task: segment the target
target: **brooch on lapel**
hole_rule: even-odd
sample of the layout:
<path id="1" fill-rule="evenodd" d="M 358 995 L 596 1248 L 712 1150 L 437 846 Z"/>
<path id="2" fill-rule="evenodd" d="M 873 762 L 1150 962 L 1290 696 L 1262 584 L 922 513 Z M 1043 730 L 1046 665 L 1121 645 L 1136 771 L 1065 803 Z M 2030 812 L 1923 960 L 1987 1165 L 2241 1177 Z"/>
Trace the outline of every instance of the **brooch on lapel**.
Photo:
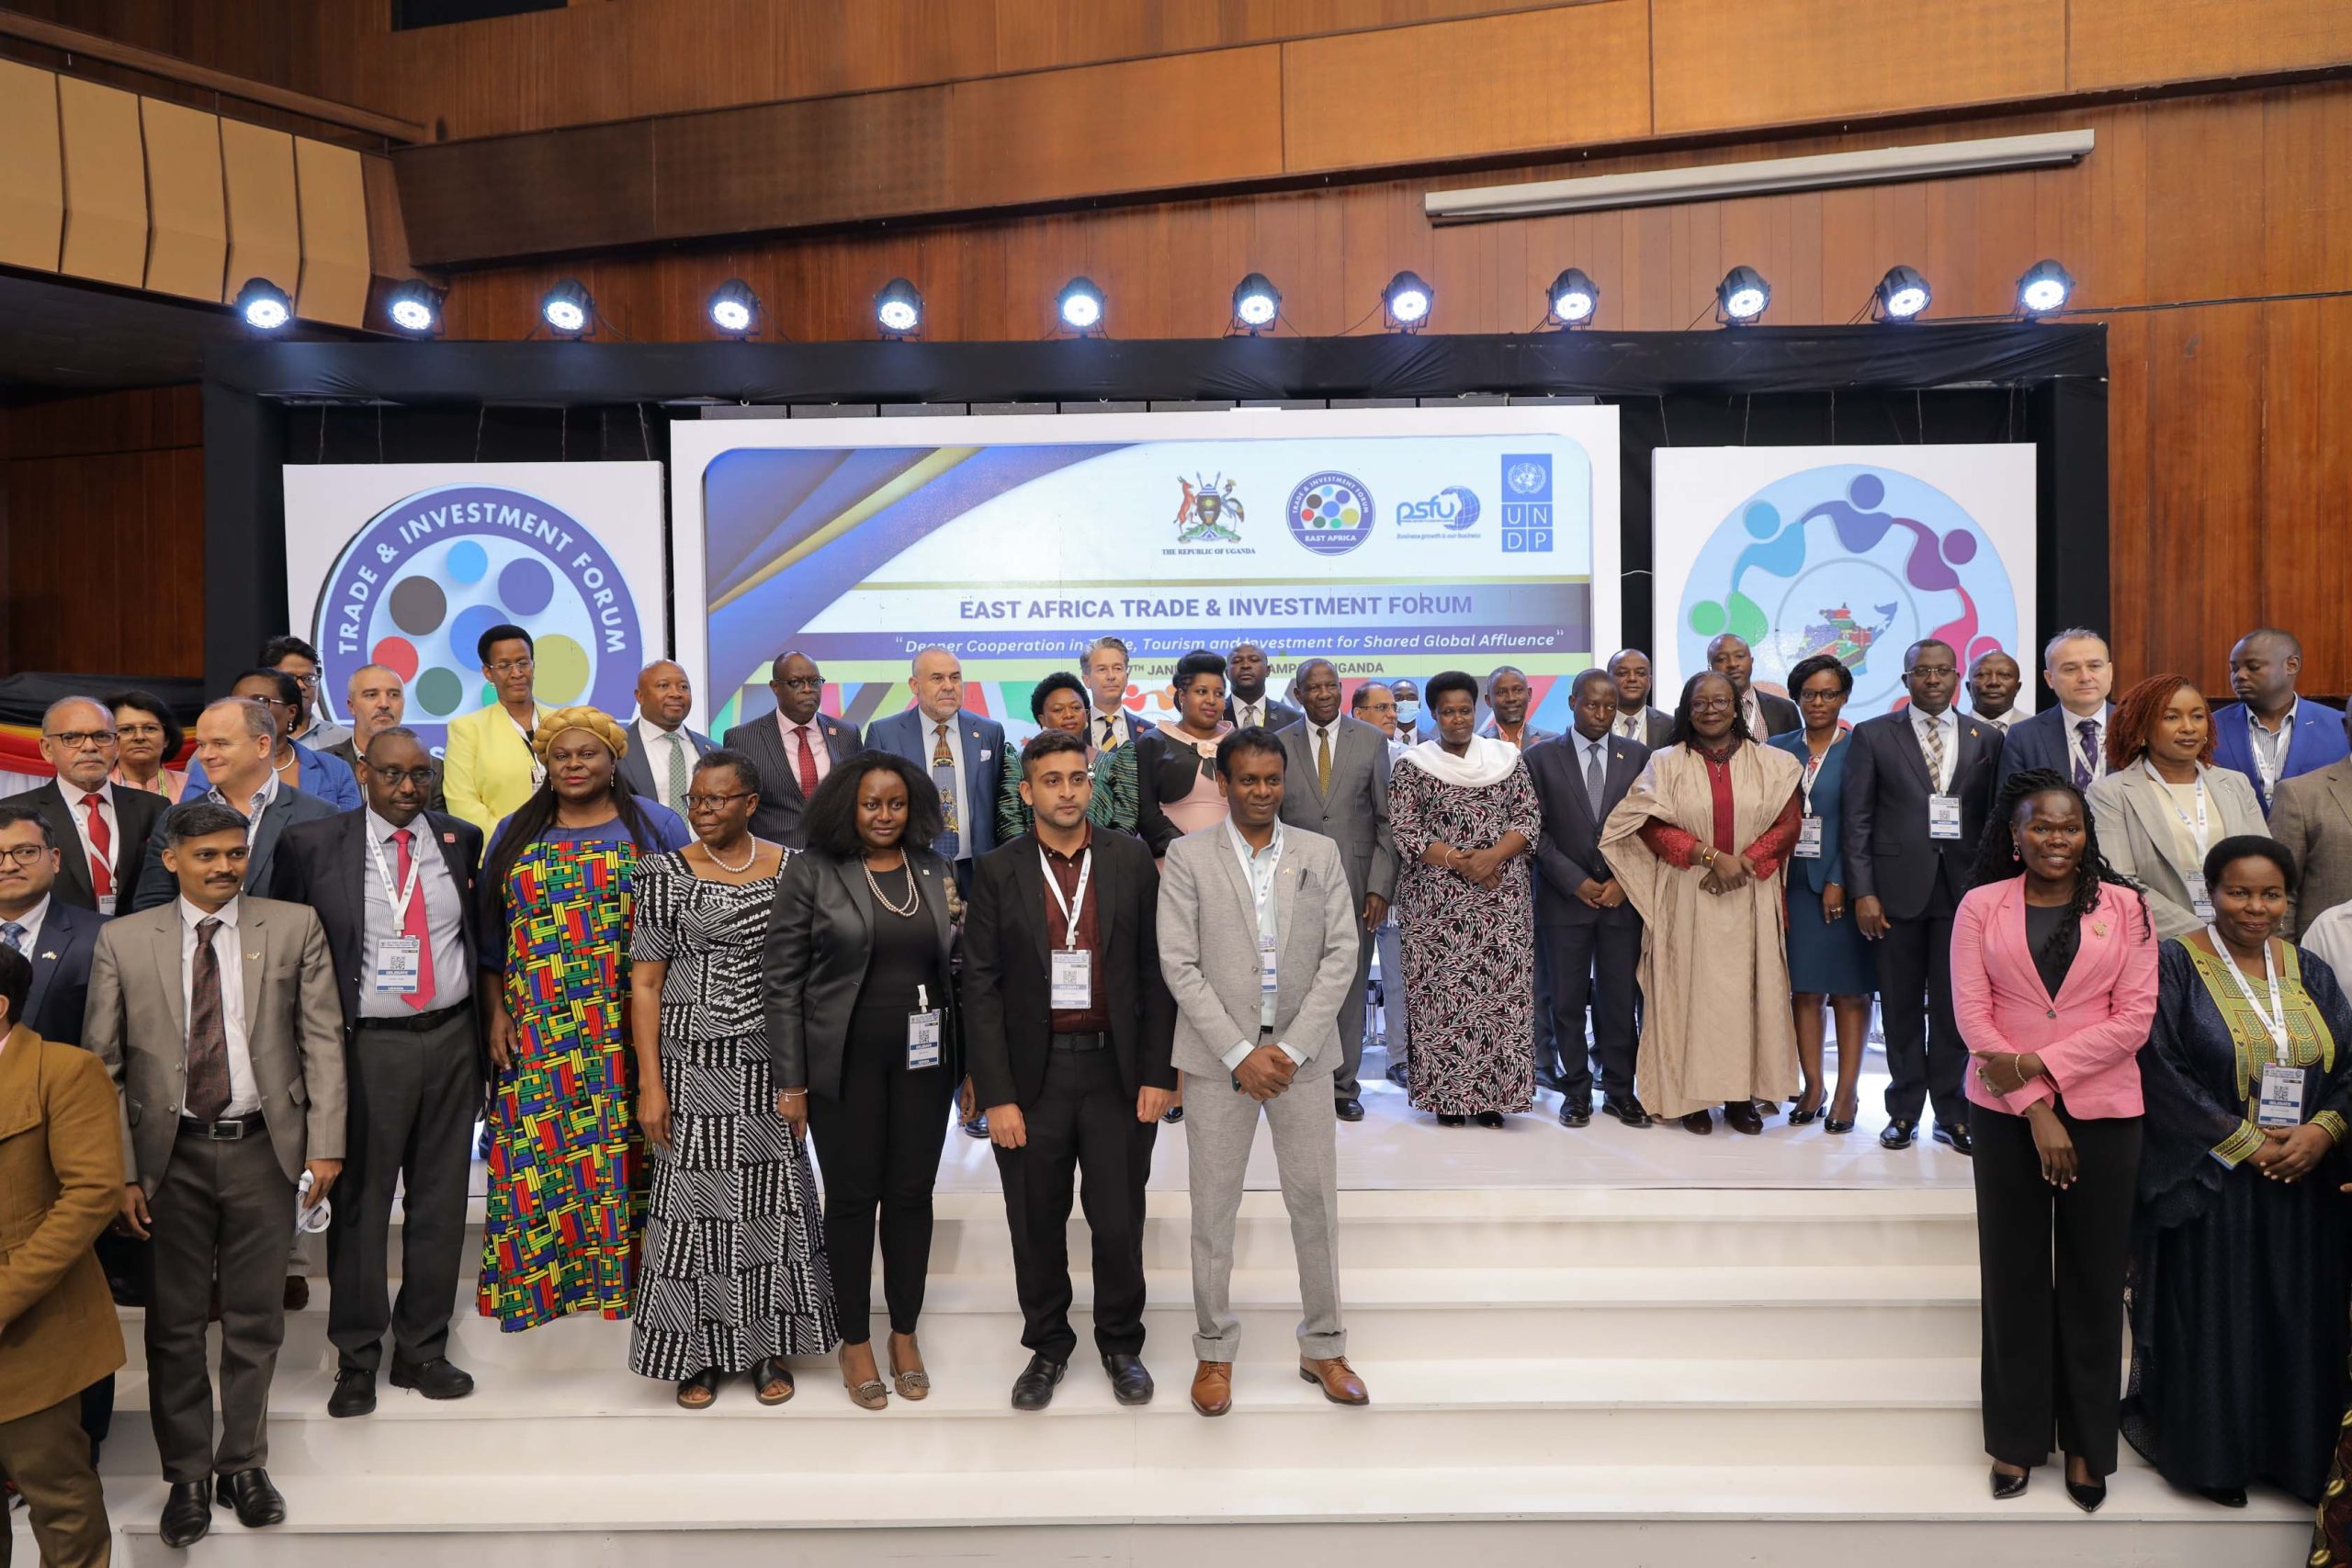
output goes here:
<path id="1" fill-rule="evenodd" d="M 247 960 L 251 962 L 260 962 L 264 955 L 260 951 L 250 952 L 245 955 Z"/>
<path id="2" fill-rule="evenodd" d="M 44 961 L 55 962 L 59 955 L 53 951 L 43 952 L 40 956 Z"/>
<path id="3" fill-rule="evenodd" d="M 2103 938 L 2107 935 L 2108 930 L 2106 922 L 2101 920 L 2093 922 L 2093 935 Z"/>
<path id="4" fill-rule="evenodd" d="M 458 836 L 453 832 L 444 832 L 441 839 L 446 843 L 454 845 L 458 840 Z"/>

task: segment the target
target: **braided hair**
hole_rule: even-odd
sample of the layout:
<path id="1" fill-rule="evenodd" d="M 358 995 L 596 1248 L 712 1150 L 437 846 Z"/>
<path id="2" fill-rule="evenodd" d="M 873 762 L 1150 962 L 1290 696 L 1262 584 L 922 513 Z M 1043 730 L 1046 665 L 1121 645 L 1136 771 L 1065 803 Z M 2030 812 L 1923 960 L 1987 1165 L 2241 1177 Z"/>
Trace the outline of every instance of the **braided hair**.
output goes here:
<path id="1" fill-rule="evenodd" d="M 2078 948 L 2081 919 L 2097 908 L 2102 883 L 2132 890 L 2143 924 L 2152 923 L 2140 884 L 2116 871 L 2103 855 L 2098 840 L 2095 819 L 2085 795 L 2064 773 L 2050 769 L 2028 769 L 2012 775 L 2002 784 L 1981 840 L 1971 886 L 1980 886 L 2022 875 L 2011 830 L 2019 805 L 2036 795 L 2053 792 L 2072 798 L 2081 815 L 2085 834 L 2074 893 L 2064 919 L 2047 940 L 2041 954 L 2056 963 L 2070 964 Z"/>

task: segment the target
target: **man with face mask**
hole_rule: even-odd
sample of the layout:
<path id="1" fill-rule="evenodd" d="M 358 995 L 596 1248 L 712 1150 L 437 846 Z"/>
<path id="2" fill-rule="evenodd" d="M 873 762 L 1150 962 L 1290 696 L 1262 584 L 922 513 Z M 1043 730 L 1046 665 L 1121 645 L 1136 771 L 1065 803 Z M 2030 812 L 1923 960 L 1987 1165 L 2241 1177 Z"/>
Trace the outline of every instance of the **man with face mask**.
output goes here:
<path id="1" fill-rule="evenodd" d="M 1416 744 L 1424 738 L 1419 734 L 1418 724 L 1420 714 L 1418 683 L 1409 678 L 1398 678 L 1388 682 L 1395 708 L 1396 728 L 1392 739 L 1406 746 Z"/>

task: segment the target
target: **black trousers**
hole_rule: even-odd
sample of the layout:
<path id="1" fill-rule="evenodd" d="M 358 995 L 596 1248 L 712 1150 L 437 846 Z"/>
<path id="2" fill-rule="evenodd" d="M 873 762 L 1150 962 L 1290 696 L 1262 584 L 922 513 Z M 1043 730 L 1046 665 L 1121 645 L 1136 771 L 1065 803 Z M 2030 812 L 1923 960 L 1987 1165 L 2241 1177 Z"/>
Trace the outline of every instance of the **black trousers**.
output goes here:
<path id="1" fill-rule="evenodd" d="M 1073 1300 L 1067 1233 L 1076 1183 L 1091 1232 L 1095 1345 L 1101 1355 L 1139 1355 L 1144 1342 L 1143 1195 L 1158 1127 L 1137 1122 L 1135 1097 L 1125 1092 L 1114 1053 L 1101 1049 L 1083 1053 L 1052 1051 L 1039 1098 L 1023 1110 L 1027 1143 L 1020 1149 L 994 1148 L 1003 1187 L 1026 1348 L 1055 1362 L 1068 1363 L 1078 1343 L 1069 1317 Z"/>
<path id="2" fill-rule="evenodd" d="M 809 1096 L 809 1124 L 822 1179 L 825 1235 L 842 1338 L 851 1346 L 869 1342 L 872 1310 L 871 1277 L 878 1223 L 886 1303 L 893 1332 L 913 1335 L 922 1308 L 933 1229 L 933 1193 L 955 1085 L 947 1066 L 909 1070 L 904 1011 L 854 1012 L 845 1051 L 840 1097 Z"/>
<path id="3" fill-rule="evenodd" d="M 1893 922 L 1887 933 L 1872 944 L 1890 1079 L 1883 1101 L 1889 1118 L 1917 1122 L 1931 1100 L 1937 1122 L 1951 1128 L 1971 1126 L 1971 1108 L 1962 1089 L 1968 1054 L 1954 1018 L 1951 976 L 1951 913 L 1939 890 L 1928 911 L 1917 919 Z"/>
<path id="4" fill-rule="evenodd" d="M 2076 1119 L 2057 1107 L 2078 1153 L 2078 1179 L 2064 1191 L 2044 1180 L 2027 1118 L 1975 1105 L 1971 1123 L 1979 1238 L 1982 1308 L 1981 1376 L 1985 1450 L 1996 1461 L 2030 1468 L 2048 1459 L 2054 1429 L 2059 1449 L 2085 1459 L 2095 1477 L 2112 1474 L 2117 1463 L 2125 1279 L 2142 1139 L 2142 1119 Z"/>
<path id="5" fill-rule="evenodd" d="M 1642 929 L 1638 923 L 1599 920 L 1584 924 L 1539 927 L 1536 934 L 1539 1009 L 1548 996 L 1550 1031 L 1555 1043 L 1559 1090 L 1569 1103 L 1590 1105 L 1593 1088 L 1592 1060 L 1599 1060 L 1601 1094 L 1619 1100 L 1634 1100 L 1637 1045 L 1635 1007 Z M 1585 1051 L 1587 1007 L 1592 1018 L 1591 1052 Z"/>
<path id="6" fill-rule="evenodd" d="M 445 1357 L 462 1264 L 472 1128 L 482 1101 L 476 1016 L 470 1008 L 423 1032 L 358 1026 L 345 1052 L 349 1112 L 346 1166 L 336 1186 L 327 1247 L 330 1284 L 329 1335 L 343 1368 L 374 1371 L 380 1365 L 385 1332 L 390 1330 L 397 1361 L 413 1365 Z M 389 1288 L 390 1221 L 394 1196 L 404 1181 L 401 1282 L 396 1303 Z"/>

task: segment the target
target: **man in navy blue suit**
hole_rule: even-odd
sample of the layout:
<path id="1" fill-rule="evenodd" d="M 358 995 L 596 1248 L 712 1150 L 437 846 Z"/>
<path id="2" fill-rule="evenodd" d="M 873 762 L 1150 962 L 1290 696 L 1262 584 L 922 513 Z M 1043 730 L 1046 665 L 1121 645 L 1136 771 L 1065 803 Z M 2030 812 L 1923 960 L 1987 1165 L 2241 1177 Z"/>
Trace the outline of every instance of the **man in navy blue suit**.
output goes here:
<path id="1" fill-rule="evenodd" d="M 2230 656 L 2231 684 L 2240 701 L 2214 709 L 2214 764 L 2239 772 L 2256 785 L 2266 817 L 2273 810 L 2278 781 L 2319 770 L 2347 756 L 2343 712 L 2316 702 L 2300 699 L 2296 686 L 2302 662 L 2300 640 L 2288 631 L 2267 627 L 2249 632 L 2233 647 Z"/>
<path id="2" fill-rule="evenodd" d="M 2058 632 L 2045 647 L 2043 678 L 2060 705 L 2007 726 L 2000 762 L 2000 783 L 2018 772 L 2036 768 L 2060 772 L 2084 790 L 2107 773 L 2105 755 L 2110 695 L 2115 676 L 2108 645 L 2102 635 L 2080 626 Z"/>
<path id="3" fill-rule="evenodd" d="M 1103 636 L 1091 644 L 1081 660 L 1081 674 L 1094 703 L 1088 720 L 1090 750 L 1097 752 L 1116 748 L 1140 737 L 1150 726 L 1125 708 L 1131 657 L 1125 641 L 1114 636 Z"/>

